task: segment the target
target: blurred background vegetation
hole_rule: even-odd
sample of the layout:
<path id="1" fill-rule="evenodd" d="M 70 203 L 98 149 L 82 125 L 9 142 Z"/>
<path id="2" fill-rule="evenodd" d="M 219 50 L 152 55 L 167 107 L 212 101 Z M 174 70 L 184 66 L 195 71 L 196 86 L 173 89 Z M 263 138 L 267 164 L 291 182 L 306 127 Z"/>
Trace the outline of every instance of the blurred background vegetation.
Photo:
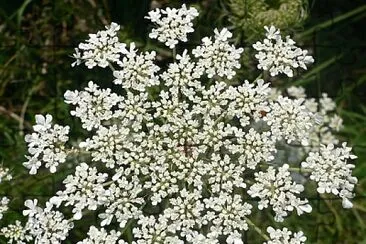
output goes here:
<path id="1" fill-rule="evenodd" d="M 198 44 L 203 36 L 210 35 L 214 27 L 227 27 L 234 32 L 234 41 L 237 46 L 247 47 L 242 61 L 245 65 L 238 74 L 239 80 L 254 79 L 257 75 L 250 45 L 263 36 L 262 26 L 273 24 L 281 29 L 282 33 L 291 34 L 300 46 L 310 50 L 316 61 L 309 71 L 300 73 L 292 79 L 271 79 L 272 83 L 281 89 L 293 84 L 302 85 L 307 89 L 309 96 L 319 97 L 324 91 L 336 100 L 338 113 L 342 116 L 345 125 L 340 137 L 352 145 L 357 156 L 355 174 L 359 179 L 354 208 L 350 210 L 342 210 L 340 201 L 323 200 L 315 196 L 313 200 L 314 211 L 312 215 L 294 219 L 290 218 L 288 224 L 290 229 L 302 228 L 308 236 L 309 243 L 366 243 L 366 128 L 366 54 L 365 30 L 366 4 L 363 0 L 203 0 L 180 1 L 176 0 L 14 0 L 0 2 L 0 164 L 11 169 L 15 178 L 12 182 L 0 184 L 0 195 L 12 195 L 12 211 L 0 222 L 0 226 L 8 224 L 18 218 L 24 199 L 30 196 L 44 197 L 46 199 L 54 193 L 58 181 L 64 177 L 68 168 L 51 177 L 45 172 L 36 177 L 30 177 L 22 165 L 26 151 L 23 136 L 30 132 L 35 113 L 51 113 L 58 123 L 71 125 L 74 136 L 79 136 L 83 134 L 78 123 L 69 116 L 68 108 L 63 102 L 63 94 L 66 90 L 80 89 L 90 80 L 94 80 L 103 86 L 110 84 L 112 77 L 101 69 L 89 70 L 81 66 L 74 69 L 70 67 L 73 50 L 79 42 L 85 39 L 88 33 L 94 33 L 113 21 L 123 26 L 120 37 L 122 41 L 128 43 L 134 40 L 141 49 L 158 49 L 161 53 L 159 59 L 163 64 L 171 59 L 170 52 L 162 45 L 148 39 L 149 24 L 144 17 L 151 8 L 160 7 L 178 7 L 183 3 L 192 4 L 200 10 L 200 16 L 196 22 L 196 32 L 192 34 L 193 42 L 180 46 L 181 49 Z M 85 235 L 86 229 L 80 226 L 79 233 L 74 234 L 77 239 Z M 249 238 L 247 243 L 258 243 Z"/>

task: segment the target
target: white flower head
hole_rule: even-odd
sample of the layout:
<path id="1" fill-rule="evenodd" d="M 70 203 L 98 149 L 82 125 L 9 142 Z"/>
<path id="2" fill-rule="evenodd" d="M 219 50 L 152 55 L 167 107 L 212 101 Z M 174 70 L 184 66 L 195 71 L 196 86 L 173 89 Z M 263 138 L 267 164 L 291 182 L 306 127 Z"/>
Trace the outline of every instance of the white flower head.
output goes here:
<path id="1" fill-rule="evenodd" d="M 274 229 L 274 228 L 270 226 L 267 228 L 267 232 L 268 232 L 270 236 L 270 240 L 262 244 L 304 244 L 307 238 L 305 237 L 303 232 L 301 231 L 294 233 L 290 231 L 286 228 L 280 229 Z"/>
<path id="2" fill-rule="evenodd" d="M 329 193 L 340 197 L 344 208 L 352 207 L 351 199 L 357 179 L 352 176 L 353 165 L 347 161 L 355 158 L 346 144 L 339 148 L 331 131 L 341 128 L 342 120 L 334 114 L 335 104 L 325 93 L 319 101 L 306 97 L 305 89 L 293 87 L 283 91 L 271 87 L 269 83 L 258 77 L 254 82 L 242 80 L 241 84 L 232 85 L 227 81 L 236 75 L 243 49 L 230 44 L 232 33 L 226 28 L 214 30 L 214 36 L 202 38 L 202 44 L 191 51 L 187 48 L 177 55 L 172 63 L 165 63 L 162 72 L 155 60 L 157 54 L 153 51 L 138 52 L 133 42 L 129 47 L 118 42 L 117 32 L 120 26 L 113 24 L 105 30 L 90 35 L 90 39 L 80 45 L 75 54 L 77 64 L 85 63 L 88 67 L 112 65 L 114 84 L 121 85 L 114 91 L 90 80 L 83 90 L 65 91 L 65 102 L 73 107 L 70 114 L 79 119 L 85 132 L 82 139 L 68 143 L 69 127 L 54 124 L 51 115 L 37 115 L 33 133 L 25 136 L 28 147 L 25 166 L 34 175 L 42 167 L 48 168 L 52 174 L 67 159 L 73 173 L 67 174 L 55 195 L 48 200 L 45 208 L 40 208 L 37 200 L 26 200 L 23 213 L 27 219 L 23 228 L 19 221 L 0 230 L 10 243 L 59 243 L 72 237 L 73 221 L 78 220 L 90 227 L 86 237 L 74 243 L 125 244 L 129 241 L 135 244 L 158 243 L 182 244 L 187 243 L 213 244 L 218 243 L 243 244 L 246 230 L 254 233 L 268 224 L 253 219 L 263 211 L 272 214 L 276 222 L 283 222 L 288 215 L 309 213 L 313 210 L 306 197 L 310 189 L 305 190 L 306 180 L 316 181 L 318 193 Z M 273 74 L 282 73 L 293 75 L 294 69 L 309 63 L 312 58 L 295 46 L 295 42 L 288 37 L 284 41 L 274 26 L 266 28 L 267 32 L 265 41 L 255 44 L 261 55 L 259 68 L 267 69 Z M 193 31 L 192 21 L 198 14 L 197 10 L 183 6 L 179 9 L 152 10 L 147 18 L 157 25 L 150 35 L 173 49 L 180 41 L 187 41 L 187 34 Z M 267 244 L 302 244 L 307 240 L 301 231 L 294 233 L 285 228 L 279 230 L 268 226 Z M 0 199 L 0 214 L 7 209 L 8 199 Z M 92 214 L 97 216 L 98 227 L 88 222 Z M 0 168 L 0 181 L 8 174 Z M 67 148 L 72 143 L 79 146 Z M 328 146 L 316 147 L 322 143 Z"/>
<path id="3" fill-rule="evenodd" d="M 198 12 L 195 8 L 191 7 L 188 10 L 184 3 L 181 8 L 177 9 L 173 8 L 167 8 L 163 10 L 159 9 L 151 10 L 145 18 L 156 24 L 156 28 L 152 29 L 151 33 L 149 35 L 150 38 L 155 39 L 163 43 L 167 46 L 172 49 L 180 42 L 178 41 L 187 42 L 187 34 L 194 31 L 192 22 L 194 18 L 198 16 Z"/>
<path id="4" fill-rule="evenodd" d="M 16 219 L 15 224 L 10 224 L 7 226 L 0 229 L 0 233 L 10 241 L 7 243 L 11 243 L 24 244 L 30 243 L 31 240 L 33 240 L 33 237 L 29 234 L 29 230 L 26 226 L 22 226 L 21 221 L 17 220 Z"/>
<path id="5" fill-rule="evenodd" d="M 304 186 L 300 184 L 294 183 L 290 174 L 288 164 L 285 164 L 276 171 L 271 165 L 266 172 L 261 172 L 255 173 L 255 177 L 256 183 L 253 184 L 248 191 L 248 194 L 253 197 L 259 197 L 258 208 L 261 209 L 267 208 L 269 204 L 272 206 L 275 213 L 275 220 L 279 222 L 283 221 L 290 211 L 297 210 L 298 216 L 305 212 L 309 213 L 312 211 L 312 207 L 308 203 L 308 199 L 301 200 L 298 196 L 304 190 Z"/>
<path id="6" fill-rule="evenodd" d="M 102 67 L 103 68 L 107 67 L 110 63 L 114 63 L 118 61 L 120 57 L 120 54 L 126 45 L 124 43 L 120 43 L 118 40 L 117 32 L 120 28 L 119 24 L 113 23 L 109 26 L 106 26 L 106 30 L 100 31 L 95 34 L 89 34 L 89 39 L 84 43 L 80 43 L 73 56 L 77 60 L 71 66 L 79 65 L 83 62 L 85 62 L 85 65 L 90 69 L 96 66 Z"/>
<path id="7" fill-rule="evenodd" d="M 1 197 L 0 200 L 0 221 L 3 217 L 3 213 L 4 213 L 9 209 L 8 205 L 10 201 L 10 199 L 6 197 Z"/>
<path id="8" fill-rule="evenodd" d="M 104 244 L 108 244 L 117 243 L 117 242 L 121 234 L 121 232 L 113 230 L 109 233 L 103 228 L 99 230 L 95 226 L 91 226 L 87 234 L 88 234 L 88 238 L 85 239 L 81 241 L 77 242 L 77 244 L 88 244 L 93 243 Z M 118 242 L 120 244 L 123 242 Z"/>
<path id="9" fill-rule="evenodd" d="M 5 181 L 10 181 L 12 178 L 12 176 L 9 171 L 9 168 L 7 168 L 0 166 L 0 183 L 4 182 Z"/>
<path id="10" fill-rule="evenodd" d="M 352 148 L 346 146 L 346 143 L 342 143 L 342 147 L 336 147 L 332 144 L 327 145 L 321 145 L 319 152 L 310 152 L 305 162 L 302 162 L 301 166 L 307 169 L 311 170 L 310 179 L 318 183 L 317 191 L 322 194 L 329 193 L 339 196 L 343 200 L 342 204 L 344 208 L 348 208 L 352 207 L 352 203 L 348 200 L 354 197 L 353 191 L 358 179 L 352 175 L 352 170 L 355 166 L 352 164 L 348 164 L 347 160 L 357 158 L 356 156 L 350 153 Z"/>
<path id="11" fill-rule="evenodd" d="M 267 70 L 269 71 L 271 76 L 275 76 L 281 73 L 285 74 L 289 77 L 293 77 L 294 70 L 300 67 L 303 69 L 307 69 L 306 65 L 314 62 L 313 56 L 308 55 L 308 50 L 303 50 L 295 45 L 295 41 L 293 41 L 288 35 L 284 41 L 280 35 L 280 31 L 273 26 L 269 27 L 266 26 L 265 28 L 267 32 L 266 37 L 262 42 L 259 41 L 253 44 L 253 48 L 259 52 L 255 56 L 259 63 L 257 66 L 258 69 Z"/>
<path id="12" fill-rule="evenodd" d="M 55 173 L 59 164 L 65 162 L 68 153 L 64 145 L 68 140 L 69 126 L 61 126 L 57 124 L 52 124 L 52 116 L 48 114 L 46 116 L 40 115 L 36 115 L 36 125 L 33 126 L 35 132 L 31 134 L 25 135 L 25 140 L 28 145 L 28 151 L 30 155 L 26 155 L 27 161 L 22 164 L 27 168 L 30 169 L 30 174 L 36 174 L 38 169 L 44 164 L 45 167 L 49 169 L 51 173 Z"/>
<path id="13" fill-rule="evenodd" d="M 192 50 L 193 55 L 198 59 L 197 66 L 201 69 L 207 74 L 208 78 L 211 78 L 216 75 L 230 79 L 236 74 L 235 69 L 239 69 L 241 66 L 239 61 L 241 54 L 245 49 L 241 48 L 236 49 L 234 45 L 230 45 L 228 39 L 231 38 L 232 34 L 228 29 L 224 28 L 220 31 L 217 29 L 214 30 L 215 35 L 213 40 L 209 37 L 203 37 L 201 45 Z"/>
<path id="14" fill-rule="evenodd" d="M 46 116 L 40 115 L 42 114 L 37 114 L 36 116 L 35 114 L 36 123 L 37 124 L 33 126 L 34 131 L 41 132 L 41 131 L 45 131 L 51 128 L 52 116 L 53 115 L 47 114 Z"/>
<path id="15" fill-rule="evenodd" d="M 121 61 L 118 62 L 118 64 L 121 68 L 121 70 L 114 71 L 113 74 L 116 79 L 114 81 L 115 84 L 122 84 L 122 87 L 127 89 L 131 88 L 140 91 L 144 91 L 146 87 L 154 86 L 155 85 L 159 85 L 159 80 L 155 73 L 161 69 L 153 63 L 156 55 L 155 51 L 137 54 L 137 50 L 135 48 L 135 43 L 132 42 L 130 45 L 130 49 L 128 50 L 124 48 L 122 52 L 124 56 Z"/>

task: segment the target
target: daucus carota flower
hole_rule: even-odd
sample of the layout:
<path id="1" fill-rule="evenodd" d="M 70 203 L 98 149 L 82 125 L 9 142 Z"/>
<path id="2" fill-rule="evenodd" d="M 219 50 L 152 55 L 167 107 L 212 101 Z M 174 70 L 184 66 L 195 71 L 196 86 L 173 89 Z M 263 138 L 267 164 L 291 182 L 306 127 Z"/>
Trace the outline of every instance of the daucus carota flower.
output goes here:
<path id="1" fill-rule="evenodd" d="M 109 233 L 104 229 L 103 228 L 99 230 L 95 226 L 91 226 L 87 234 L 88 234 L 88 238 L 87 238 L 82 241 L 77 242 L 77 244 L 89 244 L 93 243 L 104 244 L 116 243 L 121 244 L 127 243 L 122 240 L 118 241 L 119 237 L 121 236 L 121 232 L 113 230 Z"/>
<path id="2" fill-rule="evenodd" d="M 263 212 L 273 215 L 276 222 L 284 222 L 289 215 L 304 215 L 313 211 L 306 194 L 304 181 L 316 181 L 318 193 L 331 193 L 342 199 L 344 207 L 352 207 L 351 200 L 357 179 L 351 175 L 353 166 L 347 160 L 355 158 L 345 144 L 340 148 L 327 143 L 319 149 L 318 145 L 335 139 L 327 134 L 341 127 L 341 120 L 334 115 L 335 103 L 325 95 L 319 102 L 307 97 L 303 88 L 290 88 L 283 94 L 258 77 L 254 82 L 246 80 L 237 85 L 230 85 L 229 80 L 235 77 L 243 49 L 230 44 L 231 33 L 225 28 L 220 31 L 216 29 L 214 38 L 204 37 L 200 46 L 176 55 L 173 62 L 160 69 L 155 62 L 155 51 L 140 53 L 132 43 L 129 48 L 116 39 L 117 25 L 93 37 L 108 47 L 101 49 L 93 47 L 97 52 L 95 56 L 88 56 L 89 67 L 109 65 L 114 78 L 116 92 L 90 81 L 85 89 L 65 92 L 65 102 L 73 107 L 70 114 L 79 119 L 86 132 L 75 148 L 67 149 L 69 128 L 52 124 L 52 117 L 37 115 L 33 134 L 26 136 L 30 155 L 25 165 L 34 175 L 42 164 L 54 172 L 59 163 L 64 162 L 70 150 L 76 155 L 82 154 L 82 161 L 77 157 L 71 158 L 76 171 L 67 175 L 56 193 L 46 204 L 46 208 L 39 207 L 37 200 L 26 200 L 24 232 L 38 243 L 60 243 L 69 237 L 74 228 L 73 220 L 89 226 L 88 234 L 74 243 L 135 243 L 218 243 L 243 244 L 246 231 L 255 230 L 270 243 L 304 243 L 306 239 L 301 232 L 293 233 L 286 229 L 268 228 L 269 237 L 261 230 L 269 223 L 256 223 L 254 216 Z M 180 9 L 153 10 L 147 17 L 159 27 L 153 30 L 151 36 L 173 47 L 181 40 L 185 41 L 187 33 L 193 31 L 191 22 L 197 15 L 196 10 L 184 6 Z M 275 48 L 279 59 L 266 67 L 274 75 L 282 72 L 292 76 L 293 69 L 310 61 L 305 52 L 297 49 L 290 37 L 283 41 L 275 28 L 267 28 L 267 42 L 255 46 L 265 53 L 267 47 Z M 115 54 L 104 60 L 97 53 L 110 51 Z M 98 218 L 94 224 L 84 221 L 92 214 Z M 18 240 L 16 235 L 4 234 L 10 240 Z M 282 158 L 284 150 L 293 156 Z M 10 233 L 8 226 L 3 233 Z"/>
<path id="3" fill-rule="evenodd" d="M 342 198 L 342 204 L 344 208 L 351 208 L 353 205 L 348 198 L 352 198 L 354 194 L 352 193 L 357 182 L 357 178 L 351 175 L 352 173 L 352 169 L 356 166 L 347 163 L 347 160 L 357 158 L 355 155 L 351 154 L 351 148 L 346 146 L 346 143 L 342 143 L 342 147 L 336 147 L 332 144 L 321 146 L 319 152 L 310 152 L 309 155 L 304 162 L 300 165 L 306 169 L 311 170 L 310 179 L 318 183 L 317 191 L 320 193 L 330 193 Z"/>
<path id="4" fill-rule="evenodd" d="M 34 201 L 30 200 L 25 200 L 25 206 L 29 208 L 23 211 L 23 215 L 28 216 L 28 220 L 26 223 L 24 231 L 29 231 L 29 235 L 35 240 L 35 243 L 44 243 L 48 244 L 59 243 L 67 238 L 69 232 L 73 227 L 73 223 L 67 220 L 61 212 L 53 209 L 53 205 L 47 201 L 45 209 L 37 206 L 37 200 L 35 199 Z"/>
<path id="5" fill-rule="evenodd" d="M 181 8 L 177 9 L 173 8 L 159 9 L 151 10 L 145 18 L 150 20 L 152 23 L 156 24 L 156 28 L 153 28 L 149 36 L 150 38 L 155 39 L 163 43 L 167 46 L 172 49 L 181 41 L 183 42 L 187 42 L 187 34 L 194 31 L 192 21 L 198 16 L 198 12 L 194 7 L 187 8 L 184 3 Z"/>
<path id="6" fill-rule="evenodd" d="M 84 62 L 86 66 L 90 69 L 95 66 L 99 66 L 103 68 L 107 67 L 111 62 L 115 62 L 119 60 L 120 54 L 125 46 L 125 44 L 118 41 L 117 32 L 120 28 L 119 24 L 113 23 L 109 26 L 106 26 L 106 30 L 97 32 L 96 34 L 89 34 L 89 39 L 84 43 L 80 43 L 78 47 L 75 50 L 75 54 L 73 55 L 76 60 L 71 66 L 79 65 Z"/>
<path id="7" fill-rule="evenodd" d="M 194 56 L 200 60 L 197 63 L 198 68 L 204 70 L 208 77 L 211 78 L 215 75 L 222 77 L 226 77 L 228 79 L 232 79 L 235 74 L 236 74 L 235 69 L 237 69 L 241 66 L 239 62 L 240 55 L 245 49 L 241 48 L 236 49 L 234 45 L 230 45 L 228 39 L 232 37 L 232 33 L 227 29 L 225 28 L 220 31 L 217 29 L 214 30 L 215 35 L 213 41 L 211 37 L 206 37 L 202 39 L 202 44 L 196 48 L 192 50 Z"/>
<path id="8" fill-rule="evenodd" d="M 9 209 L 8 205 L 10 201 L 10 199 L 6 197 L 1 197 L 0 200 L 0 221 L 3 217 L 3 213 L 7 211 Z"/>
<path id="9" fill-rule="evenodd" d="M 28 230 L 27 228 L 22 226 L 21 222 L 18 219 L 17 221 L 16 219 L 15 224 L 10 224 L 7 226 L 0 229 L 0 233 L 3 235 L 8 239 L 8 243 L 21 244 L 26 244 L 33 240 L 32 236 L 28 233 L 27 234 Z"/>
<path id="10" fill-rule="evenodd" d="M 307 55 L 308 51 L 295 46 L 296 42 L 287 35 L 284 41 L 280 35 L 280 31 L 273 26 L 269 27 L 266 26 L 265 28 L 267 32 L 266 37 L 262 42 L 259 41 L 253 44 L 253 48 L 259 52 L 255 55 L 259 63 L 257 66 L 258 69 L 268 70 L 271 76 L 275 76 L 281 73 L 285 74 L 289 77 L 293 77 L 294 73 L 294 69 L 296 69 L 299 67 L 306 70 L 307 66 L 306 65 L 315 62 L 311 55 Z"/>
<path id="11" fill-rule="evenodd" d="M 137 54 L 137 50 L 135 48 L 135 43 L 130 43 L 130 49 L 128 50 L 124 48 L 121 51 L 124 56 L 122 60 L 117 62 L 122 69 L 117 71 L 114 71 L 113 74 L 116 79 L 114 81 L 115 84 L 122 84 L 122 87 L 127 89 L 130 88 L 140 91 L 144 91 L 146 87 L 155 85 L 159 85 L 159 81 L 155 73 L 161 69 L 153 63 L 156 54 L 154 51 Z"/>
<path id="12" fill-rule="evenodd" d="M 295 183 L 290 175 L 289 164 L 285 164 L 276 171 L 271 165 L 266 172 L 261 172 L 255 173 L 255 183 L 248 189 L 248 194 L 253 197 L 259 197 L 258 208 L 261 209 L 266 208 L 270 205 L 275 213 L 274 220 L 282 222 L 289 212 L 296 210 L 298 215 L 300 215 L 306 212 L 308 213 L 312 211 L 312 207 L 309 204 L 307 199 L 302 200 L 298 197 L 304 189 L 303 185 Z"/>
<path id="13" fill-rule="evenodd" d="M 36 174 L 38 169 L 44 164 L 45 167 L 49 169 L 51 173 L 55 173 L 59 164 L 65 162 L 68 153 L 65 148 L 64 144 L 68 141 L 69 126 L 61 126 L 57 124 L 52 125 L 52 116 L 48 114 L 44 117 L 43 115 L 36 115 L 36 125 L 32 128 L 34 129 L 34 133 L 25 136 L 25 140 L 28 145 L 28 151 L 30 155 L 25 157 L 29 160 L 23 163 L 23 165 L 30 170 L 29 174 Z"/>
<path id="14" fill-rule="evenodd" d="M 74 219 L 79 220 L 82 216 L 82 211 L 86 208 L 90 210 L 96 210 L 98 206 L 102 204 L 106 199 L 107 193 L 102 184 L 105 182 L 108 176 L 106 173 L 98 173 L 97 169 L 89 167 L 86 163 L 82 163 L 76 167 L 75 175 L 69 175 L 63 182 L 66 189 L 56 193 L 57 196 L 52 197 L 50 201 L 54 205 L 58 206 L 64 201 L 66 206 L 70 205 L 74 207 L 72 211 L 74 214 Z"/>
<path id="15" fill-rule="evenodd" d="M 272 227 L 268 227 L 267 230 L 270 236 L 270 240 L 262 244 L 304 244 L 307 238 L 305 237 L 303 232 L 301 231 L 294 233 L 290 231 L 286 228 L 280 229 L 275 229 Z"/>
<path id="16" fill-rule="evenodd" d="M 0 166 L 0 183 L 7 181 L 10 181 L 12 178 L 12 176 L 9 171 L 9 168 L 7 168 Z"/>

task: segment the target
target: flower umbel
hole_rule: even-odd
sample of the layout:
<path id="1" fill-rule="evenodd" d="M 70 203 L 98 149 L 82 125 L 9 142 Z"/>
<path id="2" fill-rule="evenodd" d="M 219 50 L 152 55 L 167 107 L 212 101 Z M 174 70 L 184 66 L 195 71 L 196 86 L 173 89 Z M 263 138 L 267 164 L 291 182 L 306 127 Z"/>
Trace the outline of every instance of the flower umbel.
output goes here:
<path id="1" fill-rule="evenodd" d="M 313 57 L 308 55 L 308 51 L 295 46 L 296 42 L 287 35 L 285 40 L 283 40 L 280 34 L 280 31 L 273 26 L 269 27 L 265 26 L 266 32 L 267 30 L 266 37 L 262 42 L 256 42 L 252 47 L 259 52 L 255 56 L 258 60 L 259 64 L 257 66 L 258 69 L 268 70 L 271 76 L 275 76 L 281 73 L 285 74 L 289 77 L 293 77 L 294 73 L 293 70 L 299 67 L 306 70 L 307 66 L 306 65 L 314 62 Z"/>
<path id="2" fill-rule="evenodd" d="M 240 68 L 240 64 L 239 61 L 240 55 L 245 49 L 241 48 L 236 49 L 234 45 L 230 45 L 228 39 L 232 37 L 232 33 L 225 28 L 220 31 L 217 29 L 214 30 L 215 35 L 214 42 L 211 38 L 207 37 L 202 39 L 202 45 L 192 50 L 193 55 L 197 58 L 200 58 L 197 64 L 198 68 L 204 70 L 208 77 L 211 78 L 215 75 L 226 78 L 231 80 L 236 73 L 234 70 Z"/>
<path id="3" fill-rule="evenodd" d="M 48 114 L 46 116 L 40 115 L 36 115 L 36 122 L 37 124 L 33 126 L 35 132 L 31 134 L 25 135 L 25 140 L 28 144 L 28 151 L 30 155 L 25 157 L 29 160 L 23 163 L 26 168 L 30 169 L 30 174 L 36 174 L 38 169 L 39 169 L 43 163 L 45 167 L 49 169 L 51 173 L 55 173 L 58 165 L 65 162 L 68 153 L 64 145 L 68 140 L 69 126 L 61 126 L 57 124 L 52 125 L 52 116 Z"/>
<path id="4" fill-rule="evenodd" d="M 73 55 L 76 60 L 71 66 L 79 65 L 83 62 L 85 62 L 85 65 L 90 69 L 95 66 L 99 66 L 103 68 L 107 67 L 110 62 L 115 62 L 119 60 L 120 54 L 125 46 L 125 44 L 118 41 L 117 32 L 120 28 L 119 24 L 113 23 L 109 26 L 106 26 L 106 30 L 97 32 L 96 34 L 89 34 L 89 39 L 84 43 L 80 43 L 78 47 L 75 50 L 75 54 Z"/>
<path id="5" fill-rule="evenodd" d="M 51 115 L 37 115 L 33 133 L 25 137 L 30 155 L 24 165 L 35 175 L 43 164 L 54 173 L 59 164 L 66 162 L 74 172 L 67 174 L 55 195 L 46 201 L 43 209 L 36 198 L 25 200 L 23 213 L 26 219 L 23 227 L 19 221 L 0 230 L 11 242 L 24 243 L 32 239 L 37 243 L 59 243 L 73 236 L 74 229 L 81 225 L 90 231 L 74 243 L 136 244 L 153 243 L 219 243 L 242 244 L 246 231 L 254 231 L 260 234 L 258 238 L 268 244 L 281 243 L 304 243 L 306 238 L 301 231 L 294 233 L 285 228 L 281 229 L 267 228 L 268 236 L 262 231 L 269 223 L 257 223 L 257 214 L 273 215 L 275 221 L 283 223 L 290 214 L 304 215 L 313 211 L 306 194 L 313 189 L 305 189 L 306 181 L 316 181 L 318 193 L 331 193 L 342 199 L 344 207 L 352 207 L 351 200 L 357 179 L 351 175 L 353 166 L 346 161 L 355 158 L 345 144 L 341 147 L 332 144 L 336 137 L 321 138 L 341 126 L 341 120 L 333 115 L 335 105 L 325 94 L 319 102 L 308 97 L 302 88 L 292 88 L 283 94 L 258 77 L 255 81 L 245 80 L 236 85 L 229 85 L 240 67 L 240 59 L 243 49 L 230 44 L 231 33 L 225 28 L 214 31 L 214 37 L 203 37 L 201 45 L 174 56 L 174 61 L 161 68 L 156 63 L 157 54 L 153 51 L 138 52 L 133 42 L 128 46 L 119 42 L 117 37 L 118 25 L 114 24 L 92 36 L 81 47 L 77 62 L 85 61 L 88 67 L 110 67 L 116 87 L 115 91 L 91 80 L 83 90 L 65 91 L 65 102 L 72 107 L 71 114 L 80 120 L 84 138 L 73 144 L 78 146 L 66 150 L 70 127 L 53 124 Z M 267 40 L 254 46 L 262 53 L 259 68 L 268 69 L 273 76 L 282 73 L 292 76 L 295 69 L 313 61 L 304 51 L 296 47 L 291 39 L 282 40 L 277 29 L 267 27 Z M 179 9 L 152 10 L 147 18 L 158 25 L 150 35 L 173 49 L 180 41 L 187 41 L 187 33 L 193 32 L 192 21 L 198 14 L 196 9 L 183 6 Z M 316 144 L 331 140 L 319 149 Z M 89 222 L 92 216 L 98 216 L 95 222 Z M 285 158 L 283 151 L 292 155 Z"/>
<path id="6" fill-rule="evenodd" d="M 188 41 L 187 34 L 194 31 L 192 22 L 194 18 L 198 16 L 198 12 L 195 8 L 191 7 L 188 10 L 184 3 L 181 8 L 177 9 L 173 8 L 160 9 L 156 9 L 149 12 L 149 16 L 146 16 L 145 18 L 156 24 L 158 28 L 153 28 L 149 36 L 150 38 L 155 39 L 163 43 L 167 46 L 172 49 L 181 41 L 186 42 Z"/>

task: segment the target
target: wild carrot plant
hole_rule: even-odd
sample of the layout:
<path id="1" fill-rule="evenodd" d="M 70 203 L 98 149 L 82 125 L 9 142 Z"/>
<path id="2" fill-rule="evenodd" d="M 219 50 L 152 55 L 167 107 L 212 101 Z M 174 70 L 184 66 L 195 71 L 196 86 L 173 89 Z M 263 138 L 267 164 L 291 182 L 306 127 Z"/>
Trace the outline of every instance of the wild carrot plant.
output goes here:
<path id="1" fill-rule="evenodd" d="M 228 29 L 214 30 L 212 36 L 202 38 L 202 43 L 193 49 L 176 54 L 177 44 L 188 41 L 189 33 L 193 32 L 193 21 L 198 15 L 198 10 L 184 5 L 179 9 L 153 9 L 147 17 L 154 25 L 150 37 L 163 43 L 172 50 L 174 61 L 165 67 L 158 67 L 156 60 L 158 54 L 154 51 L 139 52 L 134 43 L 128 45 L 118 41 L 119 25 L 115 23 L 92 35 L 75 49 L 73 66 L 85 65 L 90 69 L 98 67 L 111 69 L 118 93 L 92 80 L 83 90 L 65 91 L 65 102 L 71 106 L 71 115 L 79 119 L 88 136 L 75 146 L 71 146 L 70 127 L 53 123 L 52 114 L 37 115 L 33 133 L 25 137 L 29 152 L 24 165 L 32 175 L 47 169 L 53 174 L 78 153 L 88 155 L 87 160 L 78 162 L 73 173 L 64 178 L 61 189 L 43 205 L 36 199 L 26 199 L 23 213 L 26 221 L 17 221 L 1 229 L 1 233 L 12 243 L 59 243 L 68 239 L 75 223 L 98 210 L 98 224 L 91 225 L 84 240 L 76 240 L 77 243 L 210 243 L 243 243 L 245 231 L 252 230 L 258 233 L 256 242 L 268 243 L 305 243 L 306 239 L 304 232 L 285 228 L 276 228 L 265 223 L 255 223 L 252 215 L 267 211 L 279 225 L 284 224 L 289 215 L 305 215 L 313 211 L 305 193 L 307 187 L 321 194 L 331 194 L 341 199 L 343 208 L 351 208 L 354 188 L 357 180 L 352 174 L 353 165 L 348 161 L 356 158 L 345 142 L 341 143 L 334 134 L 342 125 L 342 120 L 335 112 L 335 103 L 325 94 L 318 100 L 307 97 L 303 87 L 291 87 L 283 92 L 273 87 L 260 76 L 251 82 L 235 75 L 240 66 L 240 58 L 244 50 L 230 43 L 231 33 Z M 257 52 L 258 70 L 283 78 L 295 76 L 297 68 L 306 69 L 314 60 L 307 51 L 299 48 L 289 36 L 283 38 L 279 29 L 265 26 L 266 38 L 252 45 Z M 292 152 L 294 160 L 280 160 L 280 147 Z M 8 197 L 0 200 L 0 213 L 7 211 Z M 1 169 L 0 180 L 12 180 L 6 169 Z M 243 81 L 238 85 L 230 85 L 229 81 L 235 78 Z M 312 188 L 311 181 L 317 186 Z"/>

